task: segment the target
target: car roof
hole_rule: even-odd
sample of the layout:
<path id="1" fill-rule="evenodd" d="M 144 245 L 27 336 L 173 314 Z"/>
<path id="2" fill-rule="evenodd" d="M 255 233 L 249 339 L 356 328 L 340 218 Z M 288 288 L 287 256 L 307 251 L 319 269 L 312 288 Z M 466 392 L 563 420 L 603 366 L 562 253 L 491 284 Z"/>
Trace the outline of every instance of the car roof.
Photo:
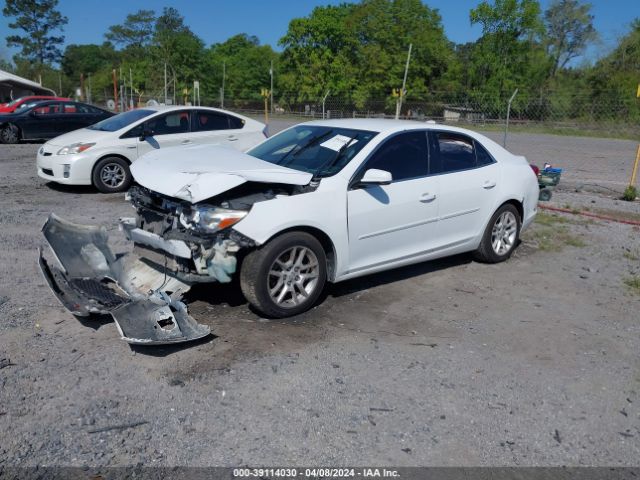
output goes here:
<path id="1" fill-rule="evenodd" d="M 202 110 L 202 109 L 220 112 L 223 113 L 230 113 L 235 115 L 239 115 L 237 113 L 213 107 L 201 106 L 196 106 L 174 105 L 170 106 L 160 105 L 153 106 L 145 106 L 138 108 L 141 110 L 149 110 L 159 112 L 166 112 L 180 110 Z"/>
<path id="2" fill-rule="evenodd" d="M 347 128 L 372 131 L 380 133 L 391 133 L 399 131 L 415 129 L 431 129 L 436 130 L 443 129 L 465 133 L 473 133 L 468 130 L 461 128 L 437 123 L 433 121 L 401 120 L 378 118 L 346 119 L 324 120 L 316 120 L 303 123 L 306 125 L 311 125 L 324 126 L 338 128 Z"/>

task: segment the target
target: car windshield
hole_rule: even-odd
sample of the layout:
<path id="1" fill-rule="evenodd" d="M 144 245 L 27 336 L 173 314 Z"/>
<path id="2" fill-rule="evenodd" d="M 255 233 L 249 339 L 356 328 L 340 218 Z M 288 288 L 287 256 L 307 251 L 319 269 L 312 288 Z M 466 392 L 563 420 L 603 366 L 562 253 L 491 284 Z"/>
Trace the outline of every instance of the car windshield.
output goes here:
<path id="1" fill-rule="evenodd" d="M 15 99 L 5 105 L 8 107 L 9 107 L 13 106 L 22 101 L 26 97 L 22 97 Z"/>
<path id="2" fill-rule="evenodd" d="M 137 121 L 150 115 L 156 112 L 153 110 L 138 109 L 140 110 L 133 110 L 116 115 L 88 127 L 88 129 L 101 131 L 114 132 L 126 127 Z"/>
<path id="3" fill-rule="evenodd" d="M 276 135 L 263 143 L 248 151 L 247 154 L 271 163 L 309 173 L 313 173 L 315 177 L 326 177 L 336 174 L 378 133 L 369 131 L 313 125 L 299 125 Z"/>

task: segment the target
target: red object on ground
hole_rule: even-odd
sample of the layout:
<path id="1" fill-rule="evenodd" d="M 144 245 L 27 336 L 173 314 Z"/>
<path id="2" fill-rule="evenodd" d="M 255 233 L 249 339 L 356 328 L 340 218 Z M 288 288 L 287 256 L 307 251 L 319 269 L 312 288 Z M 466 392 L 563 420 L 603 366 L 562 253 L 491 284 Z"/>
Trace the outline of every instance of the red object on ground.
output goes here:
<path id="1" fill-rule="evenodd" d="M 50 100 L 69 101 L 72 99 L 68 98 L 51 96 L 24 96 L 4 104 L 0 104 L 0 113 L 12 113 L 23 104 L 26 102 L 41 100 Z"/>
<path id="2" fill-rule="evenodd" d="M 583 211 L 578 211 L 578 212 L 568 209 L 538 204 L 539 208 L 563 213 L 576 214 L 599 219 L 637 226 L 640 226 L 640 222 L 632 220 L 619 219 L 617 218 L 592 213 Z"/>

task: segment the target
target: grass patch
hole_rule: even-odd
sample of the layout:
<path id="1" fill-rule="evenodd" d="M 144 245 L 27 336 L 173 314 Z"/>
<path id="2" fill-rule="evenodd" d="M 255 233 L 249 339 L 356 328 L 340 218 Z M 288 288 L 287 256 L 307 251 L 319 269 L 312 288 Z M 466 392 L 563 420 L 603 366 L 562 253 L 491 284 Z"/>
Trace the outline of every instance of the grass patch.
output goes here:
<path id="1" fill-rule="evenodd" d="M 634 275 L 624 279 L 624 284 L 631 290 L 635 293 L 640 294 L 640 275 Z"/>
<path id="2" fill-rule="evenodd" d="M 569 223 L 569 220 L 565 217 L 560 216 L 556 214 L 551 214 L 544 212 L 539 211 L 535 218 L 535 223 L 540 225 L 549 226 L 559 224 Z"/>
<path id="3" fill-rule="evenodd" d="M 640 259 L 640 257 L 635 253 L 631 251 L 626 251 L 623 253 L 623 257 L 627 259 L 632 261 L 636 261 Z"/>
<path id="4" fill-rule="evenodd" d="M 554 252 L 562 251 L 564 247 L 569 246 L 578 248 L 582 248 L 587 245 L 582 238 L 576 236 L 571 233 L 568 227 L 561 224 L 569 222 L 565 219 L 559 221 L 556 219 L 563 218 L 550 215 L 543 216 L 542 222 L 537 221 L 540 214 L 536 216 L 537 225 L 524 235 L 531 241 L 537 244 L 539 250 L 543 251 Z"/>

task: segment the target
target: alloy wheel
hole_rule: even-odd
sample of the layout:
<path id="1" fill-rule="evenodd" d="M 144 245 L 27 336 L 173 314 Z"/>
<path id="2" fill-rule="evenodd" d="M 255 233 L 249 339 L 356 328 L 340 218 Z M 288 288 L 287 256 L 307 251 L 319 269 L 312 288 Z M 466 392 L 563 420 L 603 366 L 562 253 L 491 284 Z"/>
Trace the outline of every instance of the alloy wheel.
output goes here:
<path id="1" fill-rule="evenodd" d="M 126 177 L 126 173 L 123 167 L 116 163 L 108 163 L 101 168 L 100 174 L 100 178 L 103 184 L 111 188 L 117 188 L 121 186 L 124 182 Z"/>
<path id="2" fill-rule="evenodd" d="M 271 266 L 268 273 L 268 288 L 269 294 L 274 303 L 280 307 L 285 308 L 295 307 L 306 301 L 317 288 L 320 269 L 318 259 L 312 250 L 306 247 L 296 246 L 286 250 L 278 256 Z"/>
<path id="3" fill-rule="evenodd" d="M 518 223 L 516 217 L 512 211 L 504 211 L 496 220 L 492 229 L 491 242 L 494 252 L 498 255 L 502 256 L 508 253 L 514 246 L 517 235 Z"/>

